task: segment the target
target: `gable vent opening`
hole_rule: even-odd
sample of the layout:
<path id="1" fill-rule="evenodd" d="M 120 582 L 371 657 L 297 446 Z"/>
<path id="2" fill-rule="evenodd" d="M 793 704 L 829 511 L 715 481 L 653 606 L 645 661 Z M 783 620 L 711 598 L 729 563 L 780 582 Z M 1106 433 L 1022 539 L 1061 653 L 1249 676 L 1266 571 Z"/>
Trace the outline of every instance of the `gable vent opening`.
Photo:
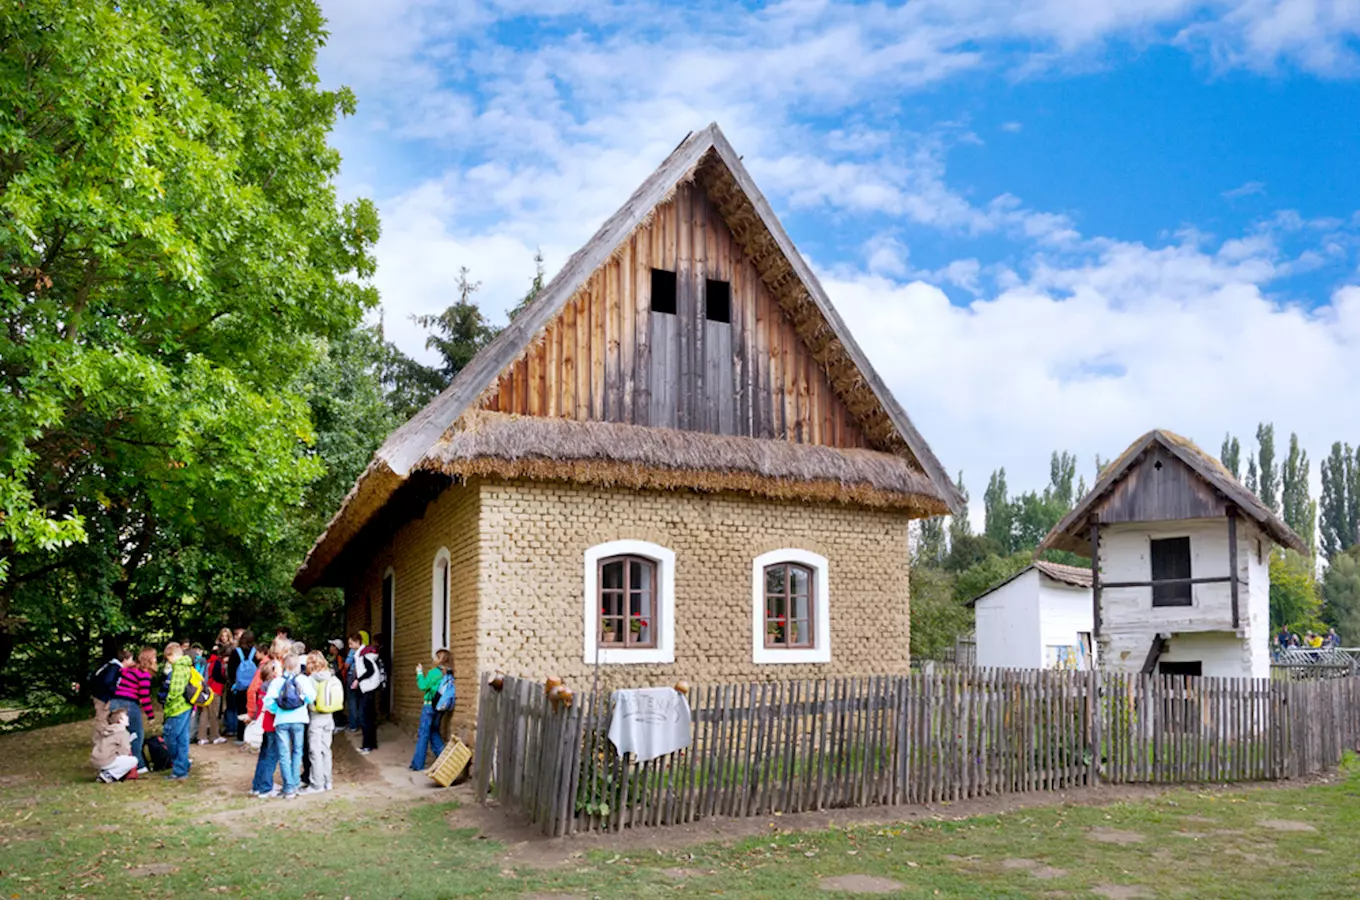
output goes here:
<path id="1" fill-rule="evenodd" d="M 731 300 L 730 283 L 726 281 L 707 279 L 705 289 L 706 317 L 708 321 L 727 323 L 731 323 Z"/>
<path id="2" fill-rule="evenodd" d="M 677 281 L 675 272 L 652 268 L 651 273 L 651 312 L 658 313 L 677 314 Z"/>

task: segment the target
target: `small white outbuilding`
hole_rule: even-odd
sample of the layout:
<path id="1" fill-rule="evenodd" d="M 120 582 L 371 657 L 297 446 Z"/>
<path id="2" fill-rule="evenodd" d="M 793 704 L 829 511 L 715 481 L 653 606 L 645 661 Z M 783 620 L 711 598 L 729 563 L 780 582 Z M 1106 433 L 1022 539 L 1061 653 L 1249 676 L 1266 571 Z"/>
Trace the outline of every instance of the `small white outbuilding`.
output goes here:
<path id="1" fill-rule="evenodd" d="M 1041 542 L 1039 550 L 1064 550 L 1091 556 L 1096 562 L 1090 589 L 1097 657 L 1104 672 L 1251 678 L 1269 678 L 1269 558 L 1275 544 L 1307 555 L 1309 547 L 1280 517 L 1243 486 L 1220 462 L 1183 437 L 1162 429 L 1146 433 L 1104 469 L 1095 485 Z"/>
<path id="2" fill-rule="evenodd" d="M 1093 619 L 1092 572 L 1088 569 L 1036 560 L 1012 577 L 994 586 L 973 601 L 976 615 L 976 664 L 980 667 L 1085 670 L 1091 667 Z"/>

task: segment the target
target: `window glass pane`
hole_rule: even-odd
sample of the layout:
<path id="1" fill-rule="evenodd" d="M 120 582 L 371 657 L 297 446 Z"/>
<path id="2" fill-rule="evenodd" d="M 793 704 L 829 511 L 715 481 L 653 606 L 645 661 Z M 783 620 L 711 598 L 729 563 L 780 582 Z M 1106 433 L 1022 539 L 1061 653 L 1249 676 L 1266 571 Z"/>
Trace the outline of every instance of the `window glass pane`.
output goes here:
<path id="1" fill-rule="evenodd" d="M 791 602 L 792 610 L 792 617 L 799 619 L 806 620 L 810 619 L 810 598 L 804 594 L 793 597 Z"/>
<path id="2" fill-rule="evenodd" d="M 653 640 L 653 622 L 650 616 L 632 616 L 629 623 L 630 629 L 631 643 L 642 644 L 651 644 Z"/>
<path id="3" fill-rule="evenodd" d="M 790 567 L 790 592 L 794 594 L 808 595 L 810 592 L 810 578 L 808 570 L 800 567 Z"/>
<path id="4" fill-rule="evenodd" d="M 785 580 L 786 566 L 780 565 L 768 566 L 765 571 L 765 590 L 767 594 L 782 593 L 785 591 Z"/>
<path id="5" fill-rule="evenodd" d="M 810 632 L 809 623 L 805 620 L 794 619 L 790 624 L 790 637 L 789 644 L 796 646 L 808 645 L 810 639 Z"/>
<path id="6" fill-rule="evenodd" d="M 604 588 L 622 589 L 623 585 L 624 563 L 621 561 L 611 561 L 603 564 L 602 569 L 602 584 Z"/>

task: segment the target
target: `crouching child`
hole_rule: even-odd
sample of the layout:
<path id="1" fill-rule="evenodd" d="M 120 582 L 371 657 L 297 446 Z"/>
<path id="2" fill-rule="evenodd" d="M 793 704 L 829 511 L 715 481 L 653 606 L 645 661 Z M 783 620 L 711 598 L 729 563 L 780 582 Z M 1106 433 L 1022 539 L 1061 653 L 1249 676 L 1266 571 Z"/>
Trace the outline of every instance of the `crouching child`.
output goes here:
<path id="1" fill-rule="evenodd" d="M 128 715 L 124 709 L 109 710 L 107 721 L 99 728 L 91 755 L 91 765 L 98 771 L 97 780 L 108 784 L 126 778 L 137 779 L 138 759 L 131 752 L 131 736 L 128 726 Z"/>

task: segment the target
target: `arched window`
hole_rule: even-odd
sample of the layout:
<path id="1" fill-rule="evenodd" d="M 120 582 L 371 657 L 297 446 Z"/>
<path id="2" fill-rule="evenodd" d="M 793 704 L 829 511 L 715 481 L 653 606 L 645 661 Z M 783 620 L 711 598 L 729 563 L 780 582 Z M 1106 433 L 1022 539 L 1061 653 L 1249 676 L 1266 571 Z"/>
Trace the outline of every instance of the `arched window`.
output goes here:
<path id="1" fill-rule="evenodd" d="M 797 563 L 781 562 L 764 567 L 764 603 L 765 633 L 764 644 L 766 648 L 809 648 L 814 646 L 814 609 L 817 599 L 813 585 L 814 573 L 809 567 Z"/>
<path id="2" fill-rule="evenodd" d="M 633 540 L 620 540 L 594 546 L 586 550 L 584 562 L 584 584 L 583 659 L 588 664 L 669 663 L 674 661 L 674 622 L 675 606 L 674 551 L 650 542 Z"/>
<path id="3" fill-rule="evenodd" d="M 827 560 L 818 554 L 795 548 L 787 548 L 763 554 L 752 562 L 752 650 L 754 663 L 829 663 L 831 650 Z"/>
<path id="4" fill-rule="evenodd" d="M 598 640 L 606 647 L 617 646 L 628 648 L 654 648 L 656 644 L 657 625 L 656 618 L 656 562 L 640 556 L 622 555 L 600 560 L 598 582 L 601 623 Z"/>
<path id="5" fill-rule="evenodd" d="M 441 548 L 436 554 L 432 569 L 431 630 L 431 653 L 449 647 L 450 637 L 449 609 L 451 556 L 447 549 Z"/>

